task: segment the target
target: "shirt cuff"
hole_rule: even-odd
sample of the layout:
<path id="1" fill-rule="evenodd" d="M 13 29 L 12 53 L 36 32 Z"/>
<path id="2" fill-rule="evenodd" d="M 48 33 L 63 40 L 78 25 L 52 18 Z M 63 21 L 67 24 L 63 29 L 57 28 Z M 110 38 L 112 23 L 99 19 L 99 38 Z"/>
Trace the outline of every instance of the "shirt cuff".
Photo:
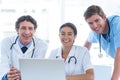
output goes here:
<path id="1" fill-rule="evenodd" d="M 6 78 L 7 74 L 5 74 L 2 78 L 1 80 L 7 80 L 7 76 Z"/>

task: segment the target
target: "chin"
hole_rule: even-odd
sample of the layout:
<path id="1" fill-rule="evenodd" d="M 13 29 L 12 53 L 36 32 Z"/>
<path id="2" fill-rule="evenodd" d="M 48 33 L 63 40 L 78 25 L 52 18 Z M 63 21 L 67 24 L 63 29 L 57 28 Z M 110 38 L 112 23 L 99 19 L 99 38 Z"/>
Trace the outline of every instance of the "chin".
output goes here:
<path id="1" fill-rule="evenodd" d="M 101 32 L 97 31 L 96 32 L 97 34 L 101 34 Z"/>

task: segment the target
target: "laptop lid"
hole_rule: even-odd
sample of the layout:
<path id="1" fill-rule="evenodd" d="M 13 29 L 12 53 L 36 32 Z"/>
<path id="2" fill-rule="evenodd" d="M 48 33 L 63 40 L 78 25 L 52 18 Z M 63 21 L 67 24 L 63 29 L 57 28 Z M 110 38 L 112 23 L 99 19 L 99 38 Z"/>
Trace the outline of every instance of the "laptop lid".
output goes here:
<path id="1" fill-rule="evenodd" d="M 19 59 L 19 65 L 21 73 L 21 76 L 22 80 L 66 80 L 65 73 L 64 64 L 64 60 L 62 59 L 35 59 L 31 58 L 33 59 Z"/>

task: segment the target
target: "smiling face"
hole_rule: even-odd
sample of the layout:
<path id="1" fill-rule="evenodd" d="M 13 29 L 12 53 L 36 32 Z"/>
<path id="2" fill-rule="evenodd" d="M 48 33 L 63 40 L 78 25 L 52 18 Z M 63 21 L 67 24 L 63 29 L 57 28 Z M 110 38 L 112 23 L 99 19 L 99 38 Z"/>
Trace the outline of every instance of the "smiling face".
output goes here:
<path id="1" fill-rule="evenodd" d="M 36 30 L 34 29 L 34 25 L 30 22 L 25 20 L 25 21 L 20 22 L 19 27 L 20 28 L 16 28 L 16 30 L 19 36 L 20 40 L 20 42 L 24 45 L 26 45 L 30 43 L 34 34 Z"/>
<path id="2" fill-rule="evenodd" d="M 73 29 L 67 26 L 65 26 L 62 28 L 61 29 L 59 33 L 59 37 L 63 46 L 66 47 L 71 47 L 73 44 L 76 37 L 74 33 Z"/>
<path id="3" fill-rule="evenodd" d="M 90 17 L 86 19 L 86 21 L 92 30 L 94 31 L 98 34 L 104 33 L 106 22 L 106 16 L 104 15 L 103 17 L 99 16 L 97 13 L 95 14 Z"/>

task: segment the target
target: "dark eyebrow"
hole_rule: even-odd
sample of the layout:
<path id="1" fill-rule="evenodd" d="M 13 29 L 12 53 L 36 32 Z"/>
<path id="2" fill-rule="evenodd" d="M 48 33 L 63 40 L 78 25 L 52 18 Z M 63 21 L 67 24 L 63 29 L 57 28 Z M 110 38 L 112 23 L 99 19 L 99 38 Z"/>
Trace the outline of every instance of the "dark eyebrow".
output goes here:
<path id="1" fill-rule="evenodd" d="M 67 32 L 70 33 L 74 33 L 72 32 Z"/>
<path id="2" fill-rule="evenodd" d="M 63 31 L 62 31 L 60 32 L 63 33 L 67 33 Z M 66 32 L 68 33 L 72 33 L 74 32 Z"/>

